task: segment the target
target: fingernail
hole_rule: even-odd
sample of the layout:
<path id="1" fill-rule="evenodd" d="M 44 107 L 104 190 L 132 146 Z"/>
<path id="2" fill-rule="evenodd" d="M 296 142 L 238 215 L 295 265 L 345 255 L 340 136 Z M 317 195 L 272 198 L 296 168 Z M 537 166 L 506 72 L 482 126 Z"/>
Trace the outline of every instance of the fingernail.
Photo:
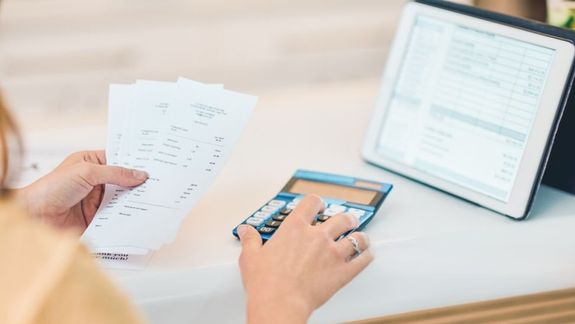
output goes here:
<path id="1" fill-rule="evenodd" d="M 149 177 L 147 172 L 138 170 L 132 170 L 132 175 L 135 179 L 142 180 L 148 179 L 148 177 Z"/>
<path id="2" fill-rule="evenodd" d="M 355 216 L 357 215 L 346 213 L 347 216 L 352 219 L 353 225 L 354 223 L 354 228 L 359 226 L 359 217 Z"/>
<path id="3" fill-rule="evenodd" d="M 239 227 L 238 225 L 237 232 L 241 239 L 246 232 L 247 230 L 247 225 L 240 225 Z"/>
<path id="4" fill-rule="evenodd" d="M 364 233 L 363 233 L 366 246 L 366 249 L 369 248 L 371 242 L 370 239 L 369 235 L 368 235 Z"/>

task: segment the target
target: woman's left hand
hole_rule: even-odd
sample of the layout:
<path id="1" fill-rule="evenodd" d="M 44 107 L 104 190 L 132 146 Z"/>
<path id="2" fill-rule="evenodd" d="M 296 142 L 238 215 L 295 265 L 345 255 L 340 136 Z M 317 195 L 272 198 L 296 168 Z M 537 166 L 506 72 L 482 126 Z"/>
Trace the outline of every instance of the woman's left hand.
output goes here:
<path id="1" fill-rule="evenodd" d="M 72 228 L 84 230 L 92 220 L 103 198 L 105 184 L 114 184 L 129 187 L 140 185 L 147 180 L 148 176 L 146 172 L 114 166 L 106 166 L 105 151 L 85 151 L 75 153 L 66 158 L 59 166 L 50 173 L 28 186 L 16 191 L 16 196 L 23 204 L 29 214 L 59 228 Z"/>

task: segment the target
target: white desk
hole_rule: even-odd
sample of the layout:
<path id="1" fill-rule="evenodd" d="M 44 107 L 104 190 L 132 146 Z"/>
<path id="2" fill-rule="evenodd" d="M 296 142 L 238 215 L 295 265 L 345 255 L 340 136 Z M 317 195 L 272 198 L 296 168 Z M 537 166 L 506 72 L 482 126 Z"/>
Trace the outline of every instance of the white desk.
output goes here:
<path id="1" fill-rule="evenodd" d="M 176 242 L 156 253 L 148 270 L 142 272 L 116 271 L 111 273 L 154 323 L 211 323 L 240 322 L 244 319 L 242 288 L 235 262 L 240 250 L 239 244 L 231 235 L 232 228 L 242 219 L 275 193 L 297 168 L 301 168 L 346 174 L 395 183 L 394 190 L 366 231 L 372 238 L 376 259 L 370 267 L 315 314 L 312 321 L 319 322 L 342 321 L 547 290 L 575 286 L 575 197 L 543 186 L 539 194 L 530 221 L 516 222 L 364 163 L 358 153 L 376 94 L 377 80 L 369 81 L 292 89 L 264 94 L 235 152 L 215 184 L 187 218 Z M 104 128 L 86 129 L 83 143 L 91 146 L 103 144 Z M 75 134 L 75 148 L 83 141 Z"/>

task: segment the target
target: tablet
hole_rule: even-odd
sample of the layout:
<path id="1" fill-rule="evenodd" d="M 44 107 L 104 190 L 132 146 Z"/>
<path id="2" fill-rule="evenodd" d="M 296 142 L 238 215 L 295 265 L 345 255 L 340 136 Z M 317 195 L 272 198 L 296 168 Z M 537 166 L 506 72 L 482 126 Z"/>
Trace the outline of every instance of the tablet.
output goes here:
<path id="1" fill-rule="evenodd" d="M 443 8 L 434 1 L 415 1 L 405 5 L 384 72 L 378 100 L 363 148 L 363 156 L 367 161 L 516 219 L 526 218 L 542 174 L 572 80 L 574 49 L 572 42 L 546 34 Z"/>

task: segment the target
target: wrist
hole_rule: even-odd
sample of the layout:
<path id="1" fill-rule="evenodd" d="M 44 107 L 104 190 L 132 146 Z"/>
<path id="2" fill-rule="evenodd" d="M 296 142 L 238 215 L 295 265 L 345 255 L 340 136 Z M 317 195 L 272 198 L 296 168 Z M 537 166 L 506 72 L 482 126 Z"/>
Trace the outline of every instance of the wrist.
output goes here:
<path id="1" fill-rule="evenodd" d="M 282 323 L 307 323 L 308 320 L 313 310 L 303 299 L 284 295 L 280 297 L 276 296 L 269 296 L 261 294 L 257 297 L 247 295 L 247 324 L 271 323 L 270 322 L 281 324 Z"/>
<path id="2" fill-rule="evenodd" d="M 31 197 L 28 187 L 26 187 L 22 188 L 16 189 L 12 191 L 12 196 L 14 199 L 27 214 L 31 216 L 35 216 L 38 214 L 34 212 L 33 200 L 29 197 Z"/>

